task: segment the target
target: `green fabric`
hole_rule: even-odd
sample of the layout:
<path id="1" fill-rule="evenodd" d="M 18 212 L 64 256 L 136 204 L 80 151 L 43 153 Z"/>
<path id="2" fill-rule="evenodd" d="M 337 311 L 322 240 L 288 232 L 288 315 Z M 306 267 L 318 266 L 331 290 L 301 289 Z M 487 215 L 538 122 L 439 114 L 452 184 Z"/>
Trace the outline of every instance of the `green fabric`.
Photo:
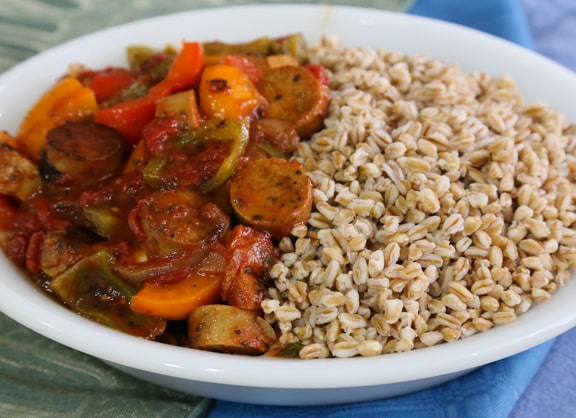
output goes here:
<path id="1" fill-rule="evenodd" d="M 362 6 L 379 8 L 387 10 L 400 11 L 406 10 L 415 0 L 237 0 L 64 0 L 1 0 L 0 5 L 0 72 L 5 70 L 36 53 L 70 39 L 108 27 L 153 16 L 195 9 L 250 4 L 309 3 Z"/>
<path id="2" fill-rule="evenodd" d="M 183 394 L 150 384 L 122 373 L 94 358 L 51 341 L 23 327 L 0 313 L 0 417 L 171 417 L 200 417 L 204 415 L 209 405 L 209 399 Z"/>

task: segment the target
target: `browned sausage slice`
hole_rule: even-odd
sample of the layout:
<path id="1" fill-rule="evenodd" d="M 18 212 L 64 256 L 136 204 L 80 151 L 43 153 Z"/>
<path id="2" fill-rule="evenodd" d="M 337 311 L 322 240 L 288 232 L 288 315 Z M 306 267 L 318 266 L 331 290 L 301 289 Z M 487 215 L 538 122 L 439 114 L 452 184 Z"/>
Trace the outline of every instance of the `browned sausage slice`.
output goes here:
<path id="1" fill-rule="evenodd" d="M 259 89 L 269 104 L 264 113 L 265 118 L 280 119 L 294 123 L 297 131 L 302 139 L 306 139 L 322 127 L 327 110 L 330 94 L 329 88 L 323 84 L 310 70 L 303 66 L 284 66 L 272 69 L 264 75 L 259 85 Z"/>
<path id="2" fill-rule="evenodd" d="M 46 156 L 47 162 L 61 174 L 69 176 L 75 184 L 84 185 L 84 186 L 94 184 L 115 173 L 122 163 L 124 150 L 124 142 L 122 137 L 114 130 L 103 125 L 90 122 L 67 122 L 49 131 L 47 135 Z"/>
<path id="3" fill-rule="evenodd" d="M 210 244 L 223 237 L 229 226 L 229 217 L 201 193 L 183 189 L 156 192 L 139 201 L 136 207 L 130 214 L 130 227 L 135 234 L 144 244 L 150 256 L 168 256 L 183 251 L 195 253 L 202 253 L 210 249 Z"/>
<path id="4" fill-rule="evenodd" d="M 250 140 L 257 142 L 268 142 L 279 149 L 279 151 L 285 153 L 291 153 L 295 152 L 300 141 L 300 137 L 297 132 L 293 123 L 278 119 L 273 119 L 263 118 L 251 122 L 250 127 Z"/>
<path id="5" fill-rule="evenodd" d="M 312 207 L 312 185 L 303 168 L 297 161 L 290 161 L 280 158 L 264 158 L 251 161 L 236 172 L 230 183 L 230 201 L 234 211 L 243 223 L 254 226 L 255 228 L 269 232 L 273 237 L 277 238 L 288 235 L 294 226 L 306 223 Z"/>
<path id="6" fill-rule="evenodd" d="M 272 328 L 257 312 L 226 305 L 205 305 L 194 309 L 188 318 L 189 347 L 198 349 L 236 354 L 259 355 L 267 351 L 276 340 L 276 336 Z"/>

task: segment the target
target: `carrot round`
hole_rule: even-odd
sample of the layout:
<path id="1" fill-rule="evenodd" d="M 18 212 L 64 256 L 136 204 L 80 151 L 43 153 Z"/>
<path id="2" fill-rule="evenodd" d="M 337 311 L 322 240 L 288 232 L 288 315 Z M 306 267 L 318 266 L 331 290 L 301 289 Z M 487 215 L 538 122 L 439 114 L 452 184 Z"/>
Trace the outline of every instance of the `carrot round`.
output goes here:
<path id="1" fill-rule="evenodd" d="M 241 221 L 258 229 L 269 232 L 273 237 L 278 238 L 289 234 L 293 227 L 305 223 L 309 216 L 312 205 L 312 185 L 303 168 L 297 161 L 290 161 L 280 158 L 264 158 L 251 161 L 236 172 L 230 183 L 230 201 L 234 211 Z"/>
<path id="2" fill-rule="evenodd" d="M 206 257 L 204 261 L 185 278 L 179 282 L 167 284 L 156 284 L 144 285 L 131 299 L 131 310 L 148 315 L 163 317 L 169 320 L 183 320 L 194 308 L 204 305 L 221 302 L 220 292 L 224 276 L 224 260 L 218 252 L 214 252 Z"/>

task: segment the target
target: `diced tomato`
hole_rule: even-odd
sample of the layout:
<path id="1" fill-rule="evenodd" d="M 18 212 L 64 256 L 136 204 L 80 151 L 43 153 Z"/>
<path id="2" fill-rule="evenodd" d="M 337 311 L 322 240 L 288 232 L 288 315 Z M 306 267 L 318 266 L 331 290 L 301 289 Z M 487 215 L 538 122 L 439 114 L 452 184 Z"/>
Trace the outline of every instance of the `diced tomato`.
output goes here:
<path id="1" fill-rule="evenodd" d="M 142 138 L 149 154 L 152 157 L 159 155 L 162 151 L 169 138 L 178 132 L 178 126 L 177 121 L 173 118 L 154 118 L 147 124 L 142 133 Z"/>
<path id="2" fill-rule="evenodd" d="M 232 275 L 242 268 L 248 267 L 257 275 L 262 275 L 269 266 L 271 261 L 276 255 L 276 250 L 269 234 L 264 232 L 258 231 L 248 226 L 241 225 L 237 225 L 230 233 L 227 239 L 227 248 L 232 254 L 231 260 L 227 274 Z"/>
<path id="3" fill-rule="evenodd" d="M 177 187 L 197 187 L 212 177 L 216 173 L 228 154 L 229 147 L 227 143 L 212 141 L 204 141 L 206 143 L 193 152 L 174 152 L 169 154 L 166 159 L 165 169 L 162 172 L 165 183 L 177 185 Z"/>
<path id="4" fill-rule="evenodd" d="M 196 188 L 200 188 L 208 181 L 214 177 L 224 163 L 227 157 L 228 147 L 226 143 L 211 141 L 205 141 L 207 143 L 190 150 L 173 149 L 161 156 L 151 159 L 142 173 L 145 180 L 155 189 Z"/>
<path id="5" fill-rule="evenodd" d="M 277 255 L 270 235 L 247 226 L 238 225 L 230 232 L 226 244 L 226 248 L 229 254 L 229 259 L 222 288 L 222 299 L 234 306 L 250 310 L 260 309 L 260 304 L 265 294 L 265 289 L 262 279 L 265 272 Z"/>
<path id="6" fill-rule="evenodd" d="M 6 229 L 12 226 L 17 215 L 17 211 L 10 198 L 4 195 L 0 195 L 0 229 Z"/>
<path id="7" fill-rule="evenodd" d="M 31 236 L 29 240 L 27 245 L 25 258 L 26 269 L 33 274 L 40 272 L 40 258 L 41 246 L 43 235 L 43 231 L 35 231 Z"/>
<path id="8" fill-rule="evenodd" d="M 304 66 L 313 73 L 315 77 L 317 77 L 319 81 L 320 81 L 322 85 L 328 86 L 329 82 L 329 78 L 323 66 L 319 65 L 315 65 L 310 64 Z"/>
<path id="9" fill-rule="evenodd" d="M 66 228 L 70 226 L 70 222 L 67 221 L 56 216 L 47 197 L 42 195 L 40 195 L 29 201 L 28 214 L 24 217 L 26 224 L 21 226 L 30 231 L 42 228 L 49 229 L 53 229 Z"/>
<path id="10" fill-rule="evenodd" d="M 264 73 L 263 69 L 255 63 L 254 59 L 243 55 L 233 55 L 229 54 L 224 56 L 224 63 L 235 67 L 243 71 L 248 77 L 252 82 L 256 84 L 260 80 Z"/>

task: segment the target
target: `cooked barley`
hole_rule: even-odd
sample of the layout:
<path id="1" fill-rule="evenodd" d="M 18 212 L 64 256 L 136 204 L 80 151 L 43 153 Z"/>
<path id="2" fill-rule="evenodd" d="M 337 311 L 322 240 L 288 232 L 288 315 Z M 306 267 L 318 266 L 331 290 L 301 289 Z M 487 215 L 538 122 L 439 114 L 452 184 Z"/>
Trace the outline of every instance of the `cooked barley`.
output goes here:
<path id="1" fill-rule="evenodd" d="M 294 157 L 304 165 L 314 186 L 312 213 L 306 225 L 294 228 L 290 237 L 280 241 L 281 260 L 268 271 L 273 285 L 262 305 L 267 320 L 279 327 L 281 343 L 301 342 L 300 358 L 369 356 L 410 350 L 453 341 L 511 322 L 536 304 L 546 301 L 571 278 L 568 270 L 576 265 L 576 125 L 568 125 L 561 115 L 545 104 L 525 104 L 513 80 L 505 76 L 493 77 L 484 73 L 466 74 L 457 67 L 420 55 L 404 55 L 380 49 L 340 47 L 337 39 L 327 38 L 309 50 L 311 63 L 324 65 L 329 72 L 332 97 L 324 128 L 309 141 L 301 143 Z"/>

